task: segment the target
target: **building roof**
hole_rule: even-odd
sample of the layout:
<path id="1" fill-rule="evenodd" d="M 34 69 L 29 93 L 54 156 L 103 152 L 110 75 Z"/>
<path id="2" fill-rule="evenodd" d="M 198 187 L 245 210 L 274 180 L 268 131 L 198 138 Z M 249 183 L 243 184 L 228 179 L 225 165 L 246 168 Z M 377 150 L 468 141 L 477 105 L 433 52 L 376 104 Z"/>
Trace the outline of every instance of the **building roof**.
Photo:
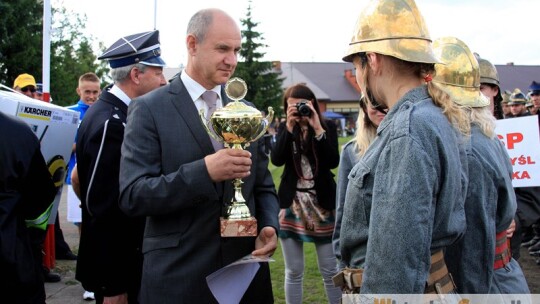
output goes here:
<path id="1" fill-rule="evenodd" d="M 345 76 L 345 71 L 354 69 L 352 63 L 344 62 L 329 63 L 319 62 L 305 63 L 307 62 L 282 62 L 281 67 L 282 77 L 284 77 L 283 87 L 285 88 L 296 83 L 306 83 L 314 92 L 317 98 L 321 100 L 326 100 L 330 102 L 356 101 L 359 97 L 359 93 L 350 85 Z"/>
<path id="2" fill-rule="evenodd" d="M 353 101 L 358 99 L 359 94 L 350 84 L 345 77 L 345 70 L 353 70 L 353 64 L 345 62 L 337 62 L 333 63 L 329 62 L 282 62 L 281 67 L 282 75 L 285 79 L 282 86 L 285 88 L 295 83 L 303 82 L 312 88 L 318 99 L 334 102 Z M 533 80 L 540 80 L 540 66 L 502 65 L 495 65 L 499 75 L 502 90 L 508 90 L 512 91 L 517 87 L 523 92 L 528 92 L 528 88 Z"/>
<path id="3" fill-rule="evenodd" d="M 529 92 L 529 87 L 533 80 L 536 81 L 540 80 L 540 66 L 522 65 L 495 65 L 499 76 L 500 84 L 501 91 L 508 90 L 512 92 L 515 88 L 519 88 L 523 92 Z"/>

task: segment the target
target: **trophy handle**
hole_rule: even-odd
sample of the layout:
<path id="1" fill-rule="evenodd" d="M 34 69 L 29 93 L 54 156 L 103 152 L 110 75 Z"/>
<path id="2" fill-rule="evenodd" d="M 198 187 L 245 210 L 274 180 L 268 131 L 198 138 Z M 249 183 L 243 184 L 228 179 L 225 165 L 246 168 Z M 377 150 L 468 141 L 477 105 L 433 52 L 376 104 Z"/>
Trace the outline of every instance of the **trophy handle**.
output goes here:
<path id="1" fill-rule="evenodd" d="M 273 118 L 274 112 L 272 107 L 268 107 L 268 114 L 264 120 L 265 124 L 263 127 L 263 129 L 261 131 L 252 141 L 253 142 L 257 140 L 264 135 L 268 128 Z"/>
<path id="2" fill-rule="evenodd" d="M 204 110 L 205 109 L 200 109 L 199 114 L 199 116 L 203 125 L 203 126 L 208 134 L 214 139 L 219 142 L 222 142 L 223 144 L 223 140 L 216 135 L 215 134 L 208 126 L 208 121 L 206 120 L 206 116 Z"/>

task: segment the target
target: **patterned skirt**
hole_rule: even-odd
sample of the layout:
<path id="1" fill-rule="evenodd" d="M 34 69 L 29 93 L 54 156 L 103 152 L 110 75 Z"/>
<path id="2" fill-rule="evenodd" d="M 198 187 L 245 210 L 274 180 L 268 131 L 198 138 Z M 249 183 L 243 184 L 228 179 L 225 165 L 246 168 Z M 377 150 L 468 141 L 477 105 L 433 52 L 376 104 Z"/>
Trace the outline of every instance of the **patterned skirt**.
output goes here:
<path id="1" fill-rule="evenodd" d="M 334 228 L 335 217 L 333 211 L 329 211 L 319 206 L 316 194 L 314 188 L 314 180 L 308 180 L 312 177 L 311 168 L 306 157 L 302 155 L 302 160 L 301 165 L 305 179 L 299 179 L 297 185 L 297 191 L 294 199 L 290 207 L 281 210 L 279 215 L 280 223 L 280 227 L 279 238 L 292 238 L 301 241 L 306 242 L 327 243 L 331 242 Z"/>

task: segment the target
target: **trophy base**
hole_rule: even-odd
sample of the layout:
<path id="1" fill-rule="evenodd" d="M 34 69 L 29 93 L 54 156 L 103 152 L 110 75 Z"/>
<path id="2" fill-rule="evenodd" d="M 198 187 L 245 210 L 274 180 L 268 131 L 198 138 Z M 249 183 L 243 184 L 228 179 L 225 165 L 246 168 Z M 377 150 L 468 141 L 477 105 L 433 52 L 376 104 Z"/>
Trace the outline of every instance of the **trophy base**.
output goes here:
<path id="1" fill-rule="evenodd" d="M 257 220 L 253 217 L 245 219 L 232 220 L 221 217 L 220 219 L 221 237 L 257 237 Z"/>

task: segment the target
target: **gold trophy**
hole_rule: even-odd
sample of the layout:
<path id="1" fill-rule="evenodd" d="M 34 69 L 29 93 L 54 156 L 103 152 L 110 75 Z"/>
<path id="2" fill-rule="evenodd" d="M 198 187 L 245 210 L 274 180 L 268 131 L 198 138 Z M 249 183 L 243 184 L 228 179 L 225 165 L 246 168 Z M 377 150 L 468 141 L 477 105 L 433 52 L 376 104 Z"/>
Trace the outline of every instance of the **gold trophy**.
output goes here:
<path id="1" fill-rule="evenodd" d="M 268 114 L 265 119 L 259 110 L 239 101 L 244 98 L 247 92 L 247 86 L 244 80 L 237 78 L 232 78 L 227 83 L 225 87 L 225 93 L 232 102 L 228 103 L 225 107 L 218 109 L 213 113 L 208 121 L 206 121 L 204 110 L 200 110 L 200 117 L 207 132 L 211 137 L 220 142 L 224 143 L 226 147 L 234 149 L 244 149 L 264 135 L 273 117 L 274 112 L 271 106 L 268 109 Z M 242 180 L 239 178 L 233 180 L 234 190 L 234 195 L 227 209 L 226 216 L 221 218 L 221 237 L 229 237 L 257 236 L 257 220 L 251 215 L 241 191 Z"/>

